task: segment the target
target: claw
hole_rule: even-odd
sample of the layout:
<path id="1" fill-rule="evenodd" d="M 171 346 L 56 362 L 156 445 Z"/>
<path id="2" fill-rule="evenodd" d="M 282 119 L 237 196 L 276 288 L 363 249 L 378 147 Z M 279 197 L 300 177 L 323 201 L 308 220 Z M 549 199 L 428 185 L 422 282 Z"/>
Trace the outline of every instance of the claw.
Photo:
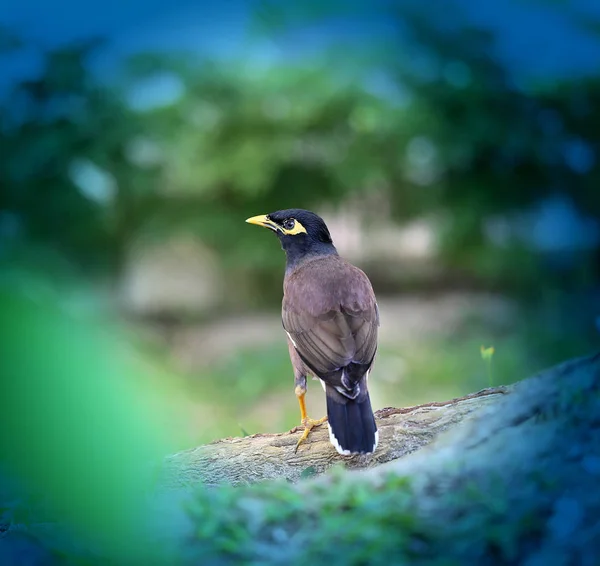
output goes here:
<path id="1" fill-rule="evenodd" d="M 295 448 L 294 453 L 296 453 L 299 447 L 308 437 L 312 429 L 323 424 L 327 421 L 327 416 L 326 416 L 318 420 L 314 420 L 307 417 L 302 419 L 302 424 L 305 428 L 303 433 L 301 437 L 298 441 Z"/>

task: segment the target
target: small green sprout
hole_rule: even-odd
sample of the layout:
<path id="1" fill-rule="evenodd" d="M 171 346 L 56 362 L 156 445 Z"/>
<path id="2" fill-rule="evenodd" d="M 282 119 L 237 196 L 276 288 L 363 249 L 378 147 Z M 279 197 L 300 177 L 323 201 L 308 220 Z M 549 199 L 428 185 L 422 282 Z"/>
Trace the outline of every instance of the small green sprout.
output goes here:
<path id="1" fill-rule="evenodd" d="M 482 359 L 483 359 L 486 364 L 487 368 L 488 374 L 489 387 L 492 387 L 493 383 L 492 374 L 492 358 L 494 354 L 495 350 L 493 346 L 486 348 L 482 345 L 480 349 Z"/>

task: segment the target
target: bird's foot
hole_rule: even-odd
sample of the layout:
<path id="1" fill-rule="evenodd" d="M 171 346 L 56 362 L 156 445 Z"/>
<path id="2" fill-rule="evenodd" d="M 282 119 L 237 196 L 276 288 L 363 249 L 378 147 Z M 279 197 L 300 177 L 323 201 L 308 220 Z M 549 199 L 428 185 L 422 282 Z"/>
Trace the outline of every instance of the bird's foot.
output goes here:
<path id="1" fill-rule="evenodd" d="M 302 424 L 305 428 L 303 433 L 301 437 L 298 441 L 295 448 L 294 452 L 296 453 L 299 447 L 308 437 L 310 433 L 313 428 L 321 425 L 327 422 L 328 417 L 326 416 L 322 418 L 317 420 L 311 419 L 307 417 L 302 420 Z"/>

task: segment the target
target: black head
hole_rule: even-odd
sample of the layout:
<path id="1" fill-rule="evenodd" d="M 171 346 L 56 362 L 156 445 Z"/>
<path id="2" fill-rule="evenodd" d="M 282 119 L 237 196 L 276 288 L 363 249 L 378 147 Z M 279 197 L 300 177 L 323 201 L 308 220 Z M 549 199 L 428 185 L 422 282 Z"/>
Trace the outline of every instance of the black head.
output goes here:
<path id="1" fill-rule="evenodd" d="M 294 266 L 304 258 L 319 255 L 326 255 L 337 254 L 328 229 L 324 221 L 315 213 L 301 209 L 289 209 L 277 211 L 266 215 L 255 216 L 246 220 L 246 222 L 268 228 L 274 231 L 280 239 L 282 247 L 286 252 L 288 267 Z"/>

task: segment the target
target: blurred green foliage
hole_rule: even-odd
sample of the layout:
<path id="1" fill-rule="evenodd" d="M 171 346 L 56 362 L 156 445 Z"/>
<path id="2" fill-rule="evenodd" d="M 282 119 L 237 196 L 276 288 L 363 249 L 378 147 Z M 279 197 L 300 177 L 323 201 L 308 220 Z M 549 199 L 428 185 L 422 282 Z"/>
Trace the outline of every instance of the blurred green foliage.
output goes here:
<path id="1" fill-rule="evenodd" d="M 148 537 L 150 525 L 144 516 L 145 503 L 153 483 L 153 468 L 172 447 L 175 430 L 169 427 L 168 408 L 152 388 L 154 371 L 119 339 L 120 332 L 110 326 L 69 315 L 54 302 L 2 289 L 0 297 L 0 455 L 3 506 L 11 513 L 5 519 L 10 524 L 31 526 L 59 522 L 63 531 L 52 534 L 71 541 L 89 556 L 101 554 L 112 559 L 148 561 L 159 549 L 140 543 L 141 537 Z M 4 487 L 7 480 L 17 485 L 7 504 Z"/>
<path id="2" fill-rule="evenodd" d="M 530 252 L 520 254 L 519 247 L 495 248 L 485 239 L 483 220 L 491 215 L 514 212 L 557 193 L 568 194 L 580 211 L 600 218 L 600 166 L 593 156 L 599 142 L 598 77 L 574 77 L 546 84 L 520 85 L 494 55 L 494 37 L 488 32 L 460 25 L 459 16 L 450 16 L 452 25 L 443 25 L 435 15 L 409 6 L 389 14 L 390 26 L 409 31 L 392 38 L 330 51 L 299 61 L 272 63 L 244 60 L 217 63 L 185 54 L 139 55 L 123 65 L 112 81 L 100 80 L 90 72 L 88 63 L 99 43 L 93 42 L 47 52 L 41 77 L 20 82 L 0 106 L 0 209 L 5 233 L 14 235 L 10 250 L 22 257 L 22 243 L 50 248 L 71 262 L 76 271 L 119 278 L 128 252 L 139 239 L 159 239 L 172 232 L 191 231 L 217 252 L 229 275 L 245 277 L 255 296 L 273 292 L 282 260 L 240 221 L 248 215 L 293 206 L 313 208 L 325 202 L 339 203 L 357 194 L 370 199 L 384 198 L 396 220 L 440 213 L 450 220 L 440 224 L 441 262 L 489 283 L 532 289 L 545 273 Z M 290 20 L 266 3 L 259 15 L 262 22 Z M 585 255 L 586 272 L 597 278 L 595 264 Z M 328 10 L 309 11 L 309 17 L 324 17 Z M 332 3 L 329 13 L 341 10 Z M 515 262 L 521 276 L 514 278 Z"/>

